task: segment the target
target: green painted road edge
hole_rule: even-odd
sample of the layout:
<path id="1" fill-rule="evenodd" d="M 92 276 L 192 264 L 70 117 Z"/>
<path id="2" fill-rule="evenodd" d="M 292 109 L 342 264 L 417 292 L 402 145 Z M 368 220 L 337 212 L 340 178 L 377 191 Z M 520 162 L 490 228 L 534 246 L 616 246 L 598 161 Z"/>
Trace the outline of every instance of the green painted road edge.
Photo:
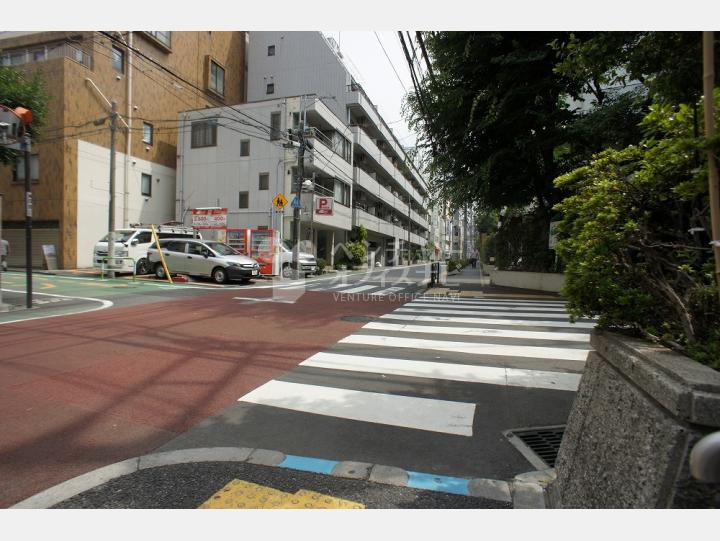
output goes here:
<path id="1" fill-rule="evenodd" d="M 84 492 L 102 485 L 114 479 L 150 468 L 192 463 L 213 462 L 245 462 L 250 464 L 297 469 L 287 464 L 291 462 L 297 464 L 303 461 L 288 461 L 289 457 L 300 458 L 277 451 L 239 447 L 215 447 L 171 451 L 149 454 L 115 463 L 89 472 L 49 488 L 12 506 L 11 509 L 46 509 Z M 541 472 L 532 472 L 517 477 L 512 482 L 478 478 L 467 479 L 467 496 L 510 503 L 517 509 L 545 509 L 545 495 L 543 484 L 535 474 Z M 409 484 L 417 472 L 409 472 L 401 468 L 358 462 L 340 461 L 333 466 L 329 475 L 342 478 L 361 480 L 401 487 L 413 487 Z M 422 488 L 439 492 L 447 492 L 439 489 Z M 324 475 L 311 469 L 315 474 Z"/>

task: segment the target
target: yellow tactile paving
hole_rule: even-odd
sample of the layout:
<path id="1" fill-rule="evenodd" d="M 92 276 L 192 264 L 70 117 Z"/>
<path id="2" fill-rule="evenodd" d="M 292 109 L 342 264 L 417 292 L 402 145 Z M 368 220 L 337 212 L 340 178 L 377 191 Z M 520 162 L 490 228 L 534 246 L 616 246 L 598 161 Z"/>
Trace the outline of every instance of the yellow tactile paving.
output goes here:
<path id="1" fill-rule="evenodd" d="M 365 505 L 352 501 L 338 498 L 307 490 L 299 490 L 284 503 L 281 508 L 286 509 L 364 509 Z"/>
<path id="2" fill-rule="evenodd" d="M 276 489 L 245 481 L 235 479 L 227 484 L 202 504 L 199 508 L 204 509 L 363 509 L 364 505 L 359 503 L 330 496 L 307 490 L 300 490 L 294 494 L 284 492 Z"/>
<path id="3" fill-rule="evenodd" d="M 202 504 L 199 508 L 219 509 L 264 509 L 277 508 L 281 505 L 285 498 L 289 498 L 292 494 L 268 487 L 236 479 L 227 484 Z"/>

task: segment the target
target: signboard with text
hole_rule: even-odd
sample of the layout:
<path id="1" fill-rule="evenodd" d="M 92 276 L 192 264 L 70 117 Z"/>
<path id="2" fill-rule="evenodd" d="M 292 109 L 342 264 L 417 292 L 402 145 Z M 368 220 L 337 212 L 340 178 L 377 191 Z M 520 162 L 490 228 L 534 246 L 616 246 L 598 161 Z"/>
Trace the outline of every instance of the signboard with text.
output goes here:
<path id="1" fill-rule="evenodd" d="M 334 201 L 333 197 L 321 196 L 315 196 L 315 202 L 314 209 L 316 215 L 324 215 L 333 216 L 333 205 Z"/>
<path id="2" fill-rule="evenodd" d="M 192 227 L 199 230 L 206 229 L 225 229 L 227 226 L 227 208 L 211 208 L 205 209 L 201 208 L 192 209 Z"/>

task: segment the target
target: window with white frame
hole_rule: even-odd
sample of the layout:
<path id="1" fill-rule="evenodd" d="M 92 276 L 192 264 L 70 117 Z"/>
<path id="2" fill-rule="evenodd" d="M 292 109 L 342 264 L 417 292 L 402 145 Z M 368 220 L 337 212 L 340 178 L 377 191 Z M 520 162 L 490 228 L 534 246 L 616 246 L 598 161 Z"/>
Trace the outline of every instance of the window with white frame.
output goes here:
<path id="1" fill-rule="evenodd" d="M 150 174 L 142 173 L 141 176 L 141 195 L 147 197 L 151 197 L 152 193 L 152 178 Z"/>
<path id="2" fill-rule="evenodd" d="M 210 68 L 209 89 L 221 95 L 224 95 L 224 85 L 225 69 L 216 62 L 212 60 L 210 62 Z"/>
<path id="3" fill-rule="evenodd" d="M 259 190 L 268 190 L 269 188 L 269 173 L 265 172 L 266 173 L 260 173 L 259 176 Z"/>
<path id="4" fill-rule="evenodd" d="M 350 206 L 350 189 L 348 185 L 341 181 L 335 178 L 334 187 L 334 200 L 339 203 L 345 206 Z"/>
<path id="5" fill-rule="evenodd" d="M 143 133 L 142 142 L 149 145 L 153 145 L 153 125 L 147 122 L 143 122 Z"/>
<path id="6" fill-rule="evenodd" d="M 197 148 L 217 146 L 217 119 L 205 119 L 207 120 L 196 121 L 191 123 L 191 148 Z"/>

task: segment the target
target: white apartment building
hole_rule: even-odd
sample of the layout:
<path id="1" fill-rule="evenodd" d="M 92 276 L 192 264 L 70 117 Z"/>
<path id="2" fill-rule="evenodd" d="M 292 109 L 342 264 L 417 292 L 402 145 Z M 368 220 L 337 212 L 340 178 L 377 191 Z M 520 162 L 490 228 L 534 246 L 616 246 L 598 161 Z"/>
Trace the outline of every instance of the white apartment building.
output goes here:
<path id="1" fill-rule="evenodd" d="M 337 134 L 351 142 L 350 175 L 334 174 L 335 179 L 350 185 L 351 220 L 346 232 L 362 224 L 367 228 L 371 251 L 375 253 L 375 259 L 383 264 L 394 264 L 399 256 L 404 260 L 408 250 L 417 251 L 427 246 L 429 223 L 426 209 L 427 183 L 406 155 L 401 145 L 359 84 L 354 80 L 334 42 L 325 38 L 320 32 L 250 32 L 248 48 L 248 102 L 257 102 L 274 98 L 288 98 L 305 95 L 308 113 L 312 111 L 311 105 L 320 103 L 341 120 L 346 128 Z M 313 129 L 321 121 L 317 116 L 308 114 L 308 123 Z M 307 224 L 303 224 L 302 238 L 307 238 Z M 292 212 L 287 208 L 286 216 Z"/>

